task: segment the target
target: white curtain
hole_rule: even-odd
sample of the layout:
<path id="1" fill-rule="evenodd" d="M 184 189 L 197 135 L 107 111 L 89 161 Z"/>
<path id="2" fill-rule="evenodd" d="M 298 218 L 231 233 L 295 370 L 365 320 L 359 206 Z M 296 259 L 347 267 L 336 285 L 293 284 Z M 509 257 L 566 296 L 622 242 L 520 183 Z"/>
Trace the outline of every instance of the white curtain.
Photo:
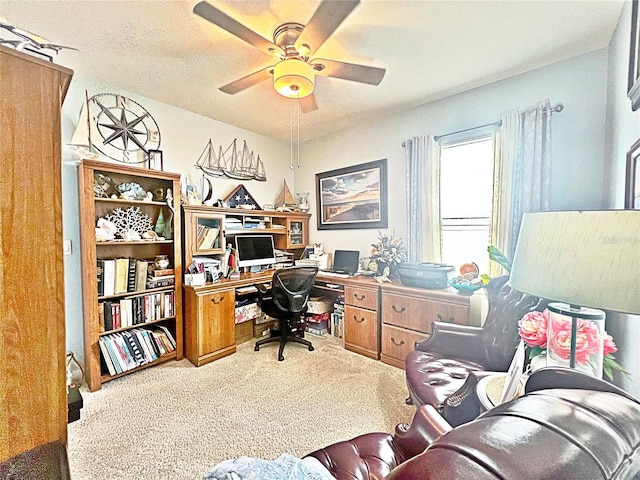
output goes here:
<path id="1" fill-rule="evenodd" d="M 440 146 L 433 135 L 416 137 L 405 141 L 407 198 L 408 238 L 406 243 L 409 261 L 417 262 L 426 260 L 437 262 L 441 261 L 440 203 L 439 184 Z"/>
<path id="2" fill-rule="evenodd" d="M 494 195 L 493 227 L 491 243 L 501 250 L 507 257 L 512 258 L 515 251 L 515 247 L 523 212 L 550 211 L 551 130 L 551 122 L 552 108 L 548 99 L 525 109 L 520 109 L 503 114 L 498 146 L 494 179 L 496 187 Z"/>

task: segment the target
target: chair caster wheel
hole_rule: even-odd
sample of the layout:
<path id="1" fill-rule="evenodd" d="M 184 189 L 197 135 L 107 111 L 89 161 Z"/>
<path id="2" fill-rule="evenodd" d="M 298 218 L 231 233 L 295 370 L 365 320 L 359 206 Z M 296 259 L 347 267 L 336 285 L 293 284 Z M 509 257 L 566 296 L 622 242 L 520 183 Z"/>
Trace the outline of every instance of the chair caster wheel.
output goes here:
<path id="1" fill-rule="evenodd" d="M 284 355 L 283 357 L 282 355 L 278 357 L 279 362 L 280 361 L 283 361 L 284 359 Z"/>
<path id="2" fill-rule="evenodd" d="M 314 347 L 313 346 L 309 346 L 308 349 L 310 351 L 314 351 Z"/>
<path id="3" fill-rule="evenodd" d="M 254 348 L 254 352 L 255 350 L 256 352 L 260 350 L 259 349 L 260 347 L 256 345 Z"/>
<path id="4" fill-rule="evenodd" d="M 411 397 L 407 397 L 405 400 L 405 403 L 408 405 L 413 405 L 413 401 L 412 401 Z"/>

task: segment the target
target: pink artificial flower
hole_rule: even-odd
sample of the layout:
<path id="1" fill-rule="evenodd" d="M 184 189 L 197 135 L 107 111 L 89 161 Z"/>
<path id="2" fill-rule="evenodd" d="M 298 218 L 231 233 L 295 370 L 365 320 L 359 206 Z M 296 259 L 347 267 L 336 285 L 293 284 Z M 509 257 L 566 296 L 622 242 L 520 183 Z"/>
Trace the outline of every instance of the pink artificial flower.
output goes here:
<path id="1" fill-rule="evenodd" d="M 576 362 L 585 365 L 589 362 L 591 355 L 598 353 L 599 349 L 600 334 L 598 329 L 592 322 L 578 319 L 577 323 L 576 338 Z M 553 337 L 548 347 L 557 355 L 561 358 L 567 360 L 570 358 L 571 337 L 571 319 L 556 318 L 552 320 L 551 327 L 553 331 Z"/>
<path id="2" fill-rule="evenodd" d="M 527 313 L 518 321 L 518 328 L 519 334 L 522 339 L 528 346 L 533 347 L 538 346 L 543 349 L 547 347 L 547 334 L 548 312 L 545 308 L 544 312 L 535 311 Z"/>
<path id="3" fill-rule="evenodd" d="M 613 340 L 612 336 L 606 333 L 606 331 L 605 331 L 603 343 L 603 355 L 606 356 L 617 352 L 617 347 Z"/>

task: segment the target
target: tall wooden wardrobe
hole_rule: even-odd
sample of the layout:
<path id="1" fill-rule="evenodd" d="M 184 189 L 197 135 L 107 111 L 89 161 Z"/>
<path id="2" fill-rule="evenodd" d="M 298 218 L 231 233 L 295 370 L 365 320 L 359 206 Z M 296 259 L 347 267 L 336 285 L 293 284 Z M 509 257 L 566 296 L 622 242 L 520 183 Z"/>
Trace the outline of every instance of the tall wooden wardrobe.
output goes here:
<path id="1" fill-rule="evenodd" d="M 65 366 L 65 308 L 63 262 L 61 175 L 61 107 L 73 74 L 71 70 L 42 59 L 0 45 L 0 351 L 0 464 L 22 453 L 55 442 L 65 447 L 67 438 L 67 408 Z"/>

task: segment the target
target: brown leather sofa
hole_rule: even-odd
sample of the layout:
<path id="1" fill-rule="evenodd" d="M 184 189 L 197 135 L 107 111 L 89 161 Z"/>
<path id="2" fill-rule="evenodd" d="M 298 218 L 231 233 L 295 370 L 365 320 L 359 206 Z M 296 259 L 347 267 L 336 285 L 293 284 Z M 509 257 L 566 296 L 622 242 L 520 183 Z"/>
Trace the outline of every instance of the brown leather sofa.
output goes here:
<path id="1" fill-rule="evenodd" d="M 640 479 L 640 402 L 612 385 L 572 371 L 542 369 L 532 375 L 531 385 L 524 396 L 488 411 L 468 423 L 453 429 L 431 405 L 423 405 L 417 411 L 411 426 L 399 425 L 394 434 L 370 433 L 326 447 L 309 454 L 318 460 L 339 480 L 384 480 L 527 479 Z M 565 388 L 544 388 L 547 383 L 554 384 L 560 381 Z"/>

